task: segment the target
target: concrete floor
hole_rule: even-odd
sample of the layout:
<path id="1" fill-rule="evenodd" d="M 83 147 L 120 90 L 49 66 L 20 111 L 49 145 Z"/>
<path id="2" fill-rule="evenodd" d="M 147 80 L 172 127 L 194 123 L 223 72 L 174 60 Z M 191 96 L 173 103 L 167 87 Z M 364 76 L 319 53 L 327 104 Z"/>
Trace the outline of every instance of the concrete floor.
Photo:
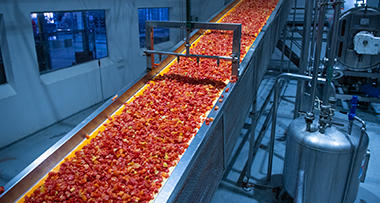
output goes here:
<path id="1" fill-rule="evenodd" d="M 267 159 L 268 157 L 267 146 L 269 139 L 269 129 L 256 156 L 252 168 L 250 182 L 259 185 L 263 185 L 266 187 L 255 187 L 249 191 L 245 191 L 236 184 L 247 158 L 248 150 L 248 141 L 249 133 L 247 129 L 243 129 L 234 149 L 232 156 L 226 171 L 212 199 L 211 203 L 228 202 L 238 203 L 249 202 L 281 202 L 275 197 L 279 194 L 281 185 L 283 163 L 285 151 L 285 138 L 286 128 L 292 120 L 295 96 L 296 82 L 291 80 L 285 87 L 278 113 L 278 117 L 272 181 L 270 184 L 266 184 Z M 34 160 L 101 105 L 98 104 L 45 129 L 42 130 L 16 143 L 1 149 L 0 150 L 0 185 L 6 186 L 7 183 Z M 365 183 L 361 184 L 359 190 L 358 197 L 355 203 L 375 203 L 380 202 L 380 128 L 379 121 L 375 112 L 371 109 L 358 109 L 358 116 L 367 122 L 367 131 L 370 138 L 370 143 L 371 157 L 368 171 Z M 263 102 L 270 89 L 273 84 L 273 78 L 265 78 L 259 90 L 258 105 L 260 106 Z M 256 129 L 256 136 L 261 127 L 268 111 L 265 112 Z M 285 196 L 284 202 L 292 202 L 291 198 Z M 343 114 L 337 113 L 337 117 L 347 117 Z M 250 119 L 246 119 L 246 123 L 250 124 Z M 348 110 L 341 109 L 343 112 Z"/>
<path id="2" fill-rule="evenodd" d="M 72 116 L 71 116 L 64 120 L 39 131 L 17 142 L 0 149 L 0 186 L 6 186 L 7 183 L 37 158 L 44 152 L 59 140 L 67 133 L 71 130 L 87 117 L 99 107 L 100 107 L 101 103 L 99 103 Z"/>

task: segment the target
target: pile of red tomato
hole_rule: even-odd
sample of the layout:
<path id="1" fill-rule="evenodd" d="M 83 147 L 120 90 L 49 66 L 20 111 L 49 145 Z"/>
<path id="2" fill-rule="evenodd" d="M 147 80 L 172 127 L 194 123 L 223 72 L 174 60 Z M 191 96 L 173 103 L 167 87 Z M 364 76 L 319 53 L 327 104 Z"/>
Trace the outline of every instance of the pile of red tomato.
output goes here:
<path id="1" fill-rule="evenodd" d="M 229 61 L 220 61 L 219 67 L 214 59 L 200 59 L 199 65 L 193 58 L 181 58 L 180 62 L 172 65 L 167 73 L 149 82 L 147 87 L 141 95 L 136 97 L 133 102 L 126 104 L 122 113 L 108 118 L 109 122 L 105 124 L 106 128 L 80 150 L 75 152 L 75 156 L 62 163 L 58 172 L 50 172 L 44 183 L 29 196 L 24 197 L 26 202 L 102 202 L 106 201 L 125 202 L 150 202 L 162 186 L 164 179 L 169 177 L 169 168 L 176 165 L 204 120 L 207 112 L 213 108 L 213 103 L 220 95 L 231 75 L 231 66 Z M 245 56 L 247 47 L 251 45 L 270 14 L 277 4 L 277 0 L 245 0 L 232 12 L 225 16 L 222 22 L 243 24 L 242 34 L 241 59 Z M 191 53 L 200 54 L 230 56 L 232 48 L 232 33 L 225 31 L 213 31 L 206 33 L 196 45 L 191 47 Z M 210 118 L 205 122 L 209 123 L 214 120 Z M 218 101 L 223 103 L 223 98 Z"/>

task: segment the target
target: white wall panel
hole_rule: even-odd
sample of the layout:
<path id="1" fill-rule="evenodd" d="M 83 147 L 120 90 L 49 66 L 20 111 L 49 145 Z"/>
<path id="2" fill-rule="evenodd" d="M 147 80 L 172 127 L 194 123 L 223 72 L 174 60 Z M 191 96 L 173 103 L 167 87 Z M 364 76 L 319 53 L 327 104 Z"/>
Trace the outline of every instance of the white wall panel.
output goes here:
<path id="1" fill-rule="evenodd" d="M 64 1 L 50 0 L 1 0 L 0 5 L 0 40 L 8 84 L 0 85 L 0 148 L 5 146 L 54 123 L 112 96 L 120 89 L 136 80 L 145 70 L 145 59 L 141 54 L 139 43 L 138 22 L 138 8 L 157 7 L 170 7 L 169 20 L 180 20 L 181 11 L 179 0 L 114 0 L 110 1 L 98 0 L 68 0 Z M 100 68 L 97 60 L 81 64 L 71 67 L 40 75 L 38 65 L 30 13 L 34 12 L 90 10 L 92 9 L 106 9 L 106 25 L 109 56 L 100 60 Z M 199 7 L 194 9 L 202 19 L 206 19 L 223 6 L 223 1 L 212 0 L 202 1 L 197 0 Z M 162 46 L 167 48 L 179 41 L 179 30 L 170 30 L 170 41 Z"/>

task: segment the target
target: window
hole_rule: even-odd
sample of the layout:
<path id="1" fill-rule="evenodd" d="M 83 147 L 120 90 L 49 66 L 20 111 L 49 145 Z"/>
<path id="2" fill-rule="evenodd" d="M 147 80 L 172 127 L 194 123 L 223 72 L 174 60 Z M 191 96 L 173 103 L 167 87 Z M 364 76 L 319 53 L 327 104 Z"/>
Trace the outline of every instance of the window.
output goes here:
<path id="1" fill-rule="evenodd" d="M 145 21 L 155 20 L 156 21 L 168 21 L 169 19 L 169 8 L 141 8 L 143 9 L 138 9 L 139 27 L 140 48 L 145 47 Z M 167 41 L 169 41 L 169 28 L 154 28 L 154 42 L 155 44 Z"/>
<path id="2" fill-rule="evenodd" d="M 1 48 L 0 46 L 0 84 L 3 84 L 7 82 L 6 79 L 4 68 L 2 55 Z"/>
<path id="3" fill-rule="evenodd" d="M 90 11 L 60 12 L 31 13 L 31 18 L 39 67 L 40 72 L 41 74 L 55 70 L 67 67 L 108 56 L 105 17 L 105 10 L 88 10 Z"/>

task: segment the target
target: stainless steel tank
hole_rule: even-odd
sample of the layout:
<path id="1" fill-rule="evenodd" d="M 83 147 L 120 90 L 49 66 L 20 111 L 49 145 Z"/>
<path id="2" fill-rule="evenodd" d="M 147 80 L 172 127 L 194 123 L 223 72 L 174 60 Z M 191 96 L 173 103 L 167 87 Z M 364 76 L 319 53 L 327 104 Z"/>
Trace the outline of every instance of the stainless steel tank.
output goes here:
<path id="1" fill-rule="evenodd" d="M 361 146 L 358 147 L 361 134 L 361 130 L 358 126 L 354 125 L 351 135 L 348 134 L 347 129 L 348 121 L 341 120 L 337 121 L 345 126 L 340 126 L 334 125 L 327 128 L 324 135 L 317 130 L 313 132 L 306 131 L 306 124 L 304 118 L 297 118 L 288 126 L 288 135 L 286 145 L 286 150 L 283 176 L 284 186 L 289 195 L 295 198 L 297 187 L 297 176 L 300 171 L 305 171 L 303 194 L 304 202 L 310 203 L 314 202 L 319 203 L 334 203 L 343 202 L 346 198 L 346 202 L 353 202 L 356 198 L 358 190 L 361 171 L 362 163 L 365 158 L 369 140 L 368 135 L 364 133 Z M 349 178 L 351 163 L 356 149 L 358 149 L 356 159 L 354 162 L 351 178 Z M 349 187 L 345 193 L 347 183 Z M 344 193 L 348 194 L 344 199 Z"/>

